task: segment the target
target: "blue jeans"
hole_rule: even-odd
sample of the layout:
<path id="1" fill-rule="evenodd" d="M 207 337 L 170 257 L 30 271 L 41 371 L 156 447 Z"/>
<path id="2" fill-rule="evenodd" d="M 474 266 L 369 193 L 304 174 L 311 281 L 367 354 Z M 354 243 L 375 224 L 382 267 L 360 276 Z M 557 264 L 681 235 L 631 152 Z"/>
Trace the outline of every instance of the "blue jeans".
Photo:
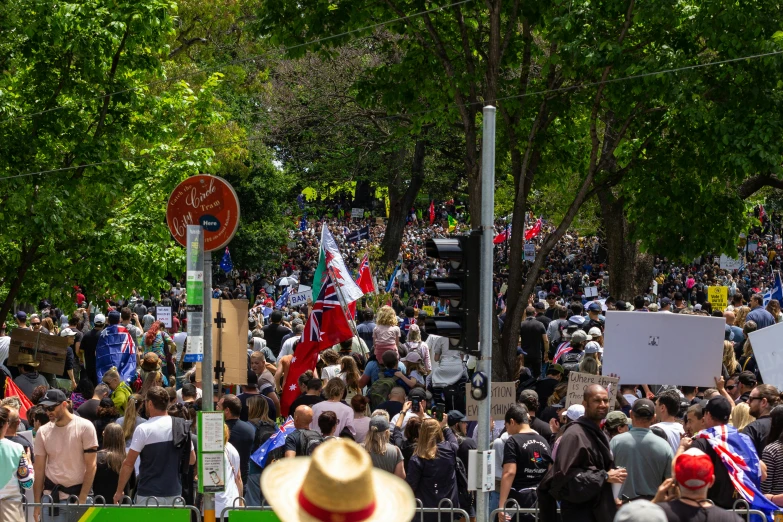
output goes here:
<path id="1" fill-rule="evenodd" d="M 257 474 L 248 474 L 248 477 L 244 493 L 245 502 L 248 507 L 260 507 L 262 504 L 263 498 L 261 494 L 260 483 L 260 479 L 261 473 Z"/>
<path id="2" fill-rule="evenodd" d="M 489 492 L 489 509 L 490 513 L 495 510 L 499 508 L 499 501 L 500 495 L 497 489 Z"/>

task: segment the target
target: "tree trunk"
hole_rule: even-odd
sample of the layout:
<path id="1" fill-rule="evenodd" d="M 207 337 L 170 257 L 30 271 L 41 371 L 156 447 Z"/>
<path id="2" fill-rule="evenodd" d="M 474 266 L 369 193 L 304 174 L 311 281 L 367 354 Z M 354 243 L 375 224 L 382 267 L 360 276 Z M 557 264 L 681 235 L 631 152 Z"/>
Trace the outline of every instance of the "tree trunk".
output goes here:
<path id="1" fill-rule="evenodd" d="M 24 280 L 26 273 L 33 264 L 36 259 L 36 253 L 39 246 L 34 244 L 30 250 L 26 250 L 23 248 L 20 265 L 14 278 L 11 283 L 7 294 L 0 307 L 0 322 L 4 321 L 12 307 Z"/>
<path id="2" fill-rule="evenodd" d="M 363 208 L 365 209 L 370 208 L 372 200 L 372 188 L 370 183 L 365 180 L 358 180 L 356 183 L 353 205 L 354 208 Z"/>
<path id="3" fill-rule="evenodd" d="M 411 169 L 411 179 L 405 191 L 401 193 L 400 189 L 403 185 L 399 171 L 390 181 L 388 187 L 390 207 L 388 219 L 381 247 L 383 251 L 382 263 L 395 262 L 399 254 L 408 211 L 412 206 L 424 181 L 423 169 L 426 150 L 426 142 L 421 139 L 416 142 Z"/>
<path id="4" fill-rule="evenodd" d="M 622 199 L 615 198 L 610 189 L 605 189 L 597 192 L 601 207 L 601 216 L 604 228 L 607 253 L 607 262 L 609 274 L 608 284 L 610 293 L 614 298 L 632 303 L 635 296 L 646 293 L 652 277 L 653 256 L 641 252 L 639 242 L 630 240 L 634 226 L 628 222 L 624 214 L 624 207 Z"/>

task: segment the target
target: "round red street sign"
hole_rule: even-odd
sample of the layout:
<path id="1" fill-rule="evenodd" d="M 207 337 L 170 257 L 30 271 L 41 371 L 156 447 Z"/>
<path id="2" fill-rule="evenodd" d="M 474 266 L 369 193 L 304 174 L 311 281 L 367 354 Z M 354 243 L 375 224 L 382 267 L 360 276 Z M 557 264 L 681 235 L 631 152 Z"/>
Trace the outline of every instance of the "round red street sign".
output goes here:
<path id="1" fill-rule="evenodd" d="M 204 230 L 204 251 L 212 251 L 223 248 L 231 241 L 238 227 L 240 214 L 238 198 L 232 186 L 223 178 L 207 175 L 196 175 L 181 182 L 172 192 L 168 201 L 166 216 L 169 230 L 179 245 L 186 246 L 186 226 L 200 224 Z"/>

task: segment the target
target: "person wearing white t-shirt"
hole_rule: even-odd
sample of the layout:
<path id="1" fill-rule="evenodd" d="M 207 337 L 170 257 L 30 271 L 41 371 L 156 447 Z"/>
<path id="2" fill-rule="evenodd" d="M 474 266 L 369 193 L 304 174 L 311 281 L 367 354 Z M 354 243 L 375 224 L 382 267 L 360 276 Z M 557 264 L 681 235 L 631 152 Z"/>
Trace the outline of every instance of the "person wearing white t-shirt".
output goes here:
<path id="1" fill-rule="evenodd" d="M 243 505 L 234 501 L 242 496 L 241 492 L 243 487 L 240 469 L 240 455 L 234 446 L 230 442 L 225 442 L 224 451 L 225 489 L 221 492 L 215 493 L 215 512 L 218 521 L 222 515 L 224 508 Z M 229 437 L 229 431 L 228 426 L 224 423 L 224 439 L 228 441 Z M 228 514 L 227 516 L 221 520 L 228 520 Z"/>
<path id="2" fill-rule="evenodd" d="M 679 446 L 681 438 L 684 434 L 684 429 L 682 424 L 676 420 L 680 407 L 680 397 L 677 391 L 669 389 L 662 392 L 658 397 L 656 401 L 656 416 L 658 421 L 655 425 L 663 429 L 672 448 L 675 454 Z"/>

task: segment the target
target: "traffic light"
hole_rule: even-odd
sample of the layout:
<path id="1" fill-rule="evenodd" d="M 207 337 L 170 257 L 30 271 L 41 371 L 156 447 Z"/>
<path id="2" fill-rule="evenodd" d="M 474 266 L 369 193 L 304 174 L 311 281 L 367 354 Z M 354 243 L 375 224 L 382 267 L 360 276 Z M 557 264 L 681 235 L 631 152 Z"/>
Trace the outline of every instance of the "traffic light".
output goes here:
<path id="1" fill-rule="evenodd" d="M 428 317 L 425 322 L 426 331 L 430 334 L 442 336 L 448 338 L 452 349 L 472 353 L 478 353 L 479 328 L 480 272 L 481 231 L 474 231 L 467 235 L 444 239 L 428 239 L 425 244 L 427 256 L 448 262 L 448 275 L 444 278 L 429 278 L 425 283 L 425 293 L 431 296 L 436 296 L 449 301 L 449 316 Z"/>

